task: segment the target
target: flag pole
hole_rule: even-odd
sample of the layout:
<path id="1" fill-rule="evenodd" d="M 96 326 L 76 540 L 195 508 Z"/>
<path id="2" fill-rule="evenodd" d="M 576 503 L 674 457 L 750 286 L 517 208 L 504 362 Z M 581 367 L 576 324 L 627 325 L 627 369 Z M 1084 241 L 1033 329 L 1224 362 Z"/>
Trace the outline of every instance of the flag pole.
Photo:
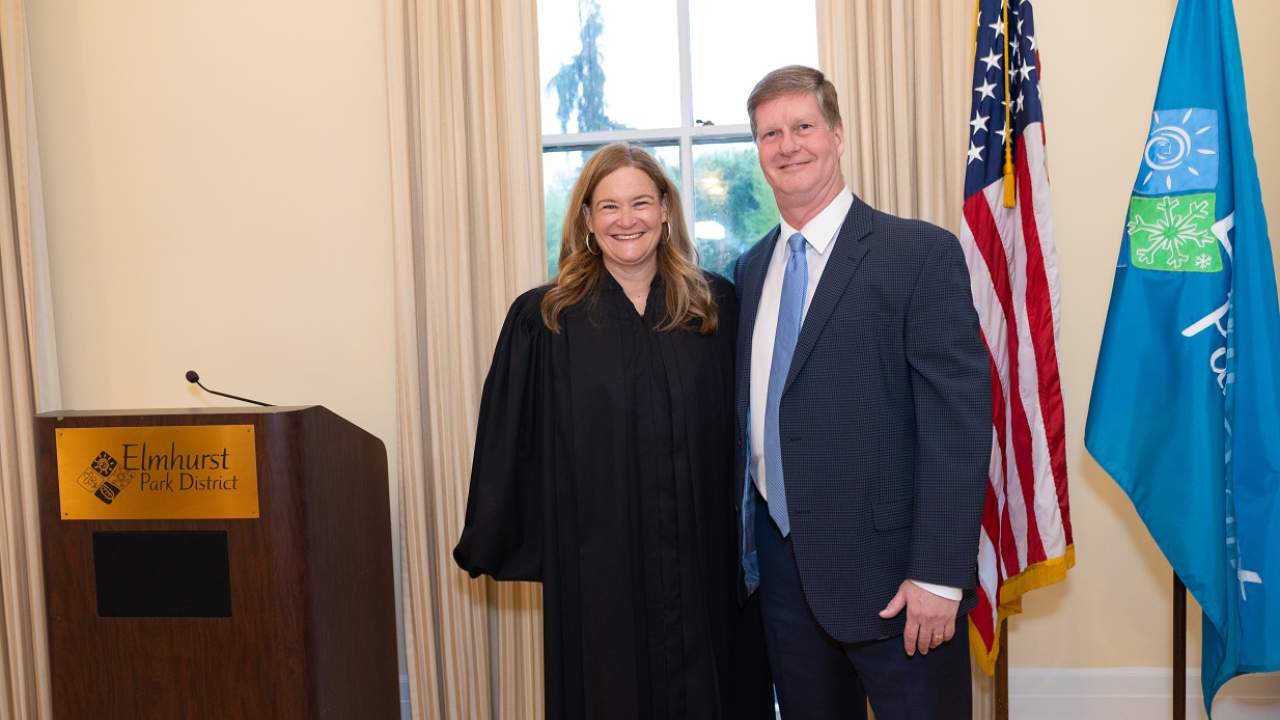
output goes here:
<path id="1" fill-rule="evenodd" d="M 994 706 L 995 720 L 1008 720 L 1009 716 L 1008 659 L 1008 645 L 1007 632 L 1008 618 L 1000 624 L 999 635 L 999 645 L 996 663 L 995 690 L 995 702 Z"/>
<path id="2" fill-rule="evenodd" d="M 1186 720 L 1186 588 L 1176 572 L 1173 572 L 1173 710 L 1172 714 L 1173 720 Z"/>

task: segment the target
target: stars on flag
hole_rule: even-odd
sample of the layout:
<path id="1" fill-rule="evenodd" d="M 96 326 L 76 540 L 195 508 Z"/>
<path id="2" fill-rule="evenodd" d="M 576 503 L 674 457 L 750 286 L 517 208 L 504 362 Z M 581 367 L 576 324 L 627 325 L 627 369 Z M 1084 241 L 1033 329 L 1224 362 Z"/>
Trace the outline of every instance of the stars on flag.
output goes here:
<path id="1" fill-rule="evenodd" d="M 1034 35 L 1034 21 L 1027 0 L 1016 2 L 1007 2 L 1007 14 L 998 2 L 984 2 L 977 16 L 976 49 L 973 71 L 974 113 L 970 122 L 970 147 L 966 155 L 968 168 L 966 188 L 971 180 L 979 186 L 986 185 L 990 180 L 987 176 L 1001 171 L 1005 154 L 1004 145 L 1018 137 L 1025 125 L 1042 120 L 1039 56 Z"/>
<path id="2" fill-rule="evenodd" d="M 971 142 L 967 152 L 967 164 L 971 163 L 976 160 L 981 161 L 982 159 L 982 152 L 987 148 L 978 146 Z"/>
<path id="3" fill-rule="evenodd" d="M 988 55 L 982 58 L 981 61 L 987 65 L 987 71 L 994 69 L 998 69 L 1001 65 L 1002 59 L 993 46 L 989 51 Z"/>

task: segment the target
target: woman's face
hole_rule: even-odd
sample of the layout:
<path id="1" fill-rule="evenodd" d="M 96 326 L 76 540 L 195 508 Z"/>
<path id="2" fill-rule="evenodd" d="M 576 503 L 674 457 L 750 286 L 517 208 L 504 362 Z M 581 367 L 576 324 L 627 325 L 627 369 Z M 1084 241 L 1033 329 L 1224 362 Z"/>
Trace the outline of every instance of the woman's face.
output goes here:
<path id="1" fill-rule="evenodd" d="M 645 172 L 633 167 L 622 167 L 605 176 L 597 185 L 585 211 L 588 230 L 593 231 L 606 267 L 610 269 L 624 269 L 629 272 L 643 271 L 649 266 L 656 267 L 656 253 L 667 217 L 665 205 L 655 184 Z"/>

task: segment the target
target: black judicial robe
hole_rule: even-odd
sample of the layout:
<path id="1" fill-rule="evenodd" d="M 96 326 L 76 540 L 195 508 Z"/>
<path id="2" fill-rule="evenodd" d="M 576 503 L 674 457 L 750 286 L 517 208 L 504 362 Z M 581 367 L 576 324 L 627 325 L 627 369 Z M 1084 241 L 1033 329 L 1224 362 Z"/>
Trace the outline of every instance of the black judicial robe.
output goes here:
<path id="1" fill-rule="evenodd" d="M 733 361 L 737 309 L 731 284 L 719 276 L 708 275 L 719 306 L 719 329 L 713 334 L 653 330 L 664 312 L 663 285 L 655 279 L 642 317 L 607 272 L 596 295 L 563 312 L 559 334 L 547 330 L 539 312 L 546 286 L 521 295 L 509 310 L 484 387 L 464 530 L 453 558 L 474 577 L 484 573 L 498 580 L 541 581 L 543 589 L 547 720 L 755 720 L 775 717 L 758 607 L 737 605 L 733 461 Z"/>

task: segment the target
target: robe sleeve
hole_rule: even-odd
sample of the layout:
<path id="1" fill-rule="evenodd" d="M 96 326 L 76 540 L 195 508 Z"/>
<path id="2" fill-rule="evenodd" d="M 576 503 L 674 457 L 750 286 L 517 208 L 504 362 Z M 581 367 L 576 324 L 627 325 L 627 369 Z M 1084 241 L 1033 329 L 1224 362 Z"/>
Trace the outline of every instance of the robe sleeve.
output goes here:
<path id="1" fill-rule="evenodd" d="M 530 291 L 516 300 L 506 318 L 483 389 L 463 532 L 453 554 L 456 563 L 474 578 L 484 573 L 498 580 L 541 580 L 543 538 L 544 454 L 551 451 L 542 418 L 547 414 L 549 371 L 546 360 L 549 331 L 543 325 L 538 309 L 540 295 Z"/>

